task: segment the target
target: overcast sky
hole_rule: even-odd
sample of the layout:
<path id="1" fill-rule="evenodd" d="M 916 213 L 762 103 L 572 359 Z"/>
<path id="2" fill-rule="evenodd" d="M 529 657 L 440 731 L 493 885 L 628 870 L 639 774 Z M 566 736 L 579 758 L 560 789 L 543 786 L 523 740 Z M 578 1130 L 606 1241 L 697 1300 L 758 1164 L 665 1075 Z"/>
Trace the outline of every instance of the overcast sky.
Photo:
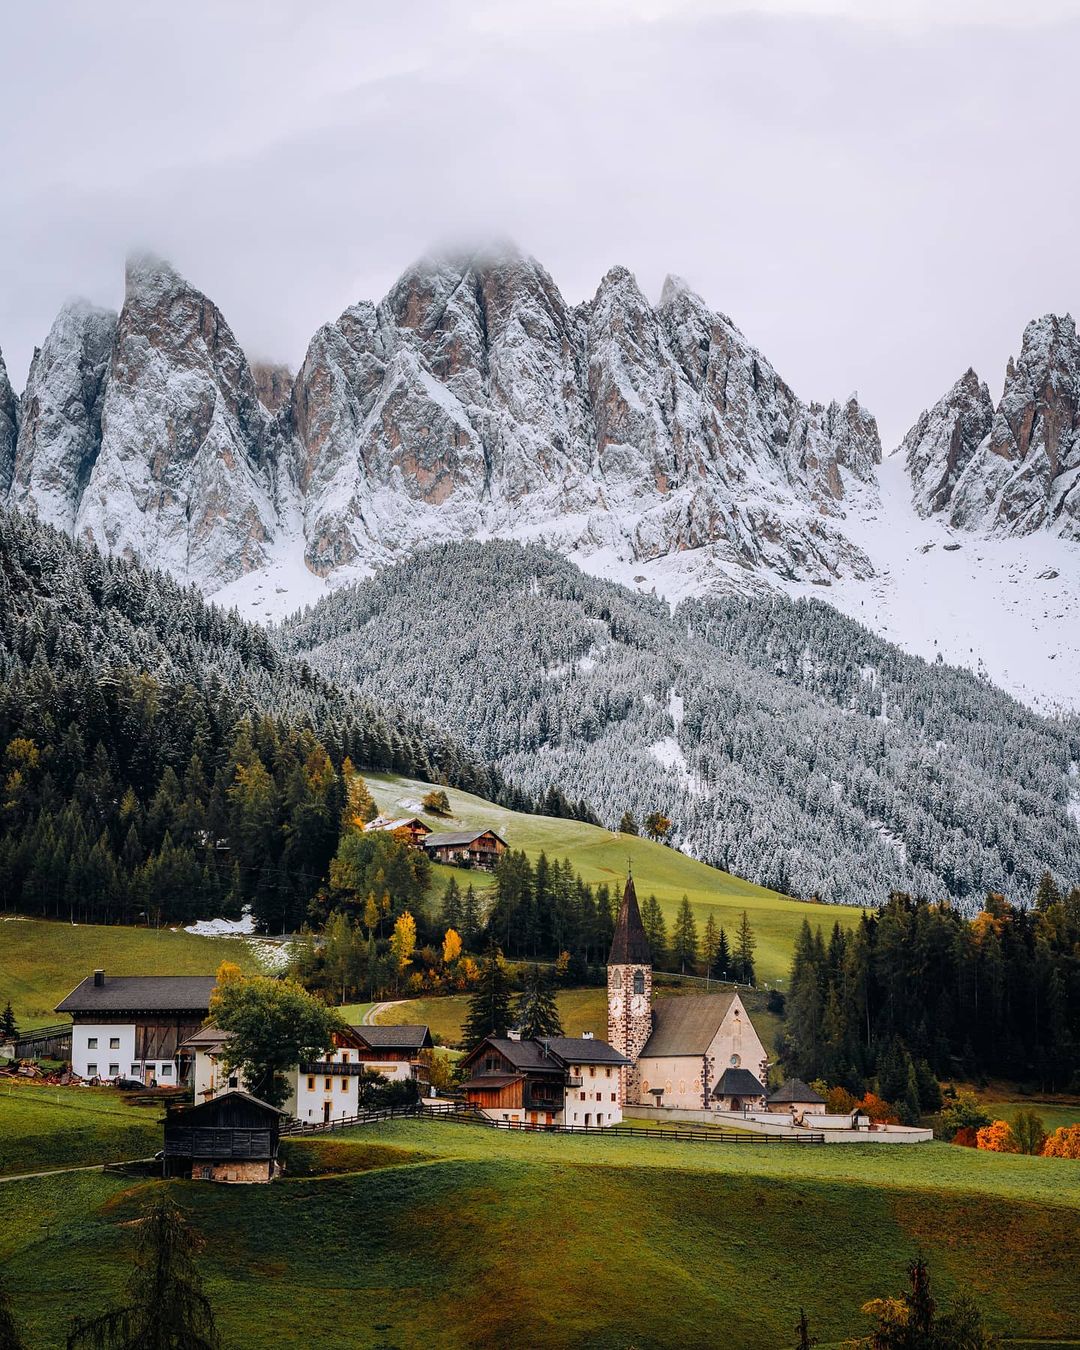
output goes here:
<path id="1" fill-rule="evenodd" d="M 682 274 L 712 306 L 729 314 L 804 398 L 828 399 L 855 390 L 879 418 L 886 447 L 972 363 L 996 394 L 1029 317 L 1079 305 L 1077 137 L 1080 7 L 1072 0 L 754 0 L 741 4 L 614 0 L 375 3 L 262 0 L 257 4 L 8 2 L 0 10 L 0 343 L 17 389 L 61 302 L 76 294 L 118 307 L 126 252 L 145 247 L 164 255 L 219 304 L 250 355 L 299 363 L 314 328 L 359 298 L 378 299 L 409 262 L 436 244 L 510 238 L 542 261 L 570 301 L 588 298 L 610 264 L 625 263 L 655 300 L 666 272 Z"/>

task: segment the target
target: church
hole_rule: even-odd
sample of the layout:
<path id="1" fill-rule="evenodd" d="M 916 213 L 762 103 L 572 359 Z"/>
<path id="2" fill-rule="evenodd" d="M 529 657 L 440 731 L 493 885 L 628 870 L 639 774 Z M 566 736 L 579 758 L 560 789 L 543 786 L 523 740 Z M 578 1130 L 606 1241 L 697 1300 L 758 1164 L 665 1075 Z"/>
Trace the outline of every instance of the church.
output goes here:
<path id="1" fill-rule="evenodd" d="M 623 1104 L 702 1110 L 763 1109 L 767 1093 L 768 1055 L 737 992 L 728 990 L 702 995 L 672 995 L 653 1001 L 652 958 L 642 921 L 632 877 L 628 877 L 616 925 L 608 963 L 608 1043 L 631 1063 L 623 1071 Z"/>

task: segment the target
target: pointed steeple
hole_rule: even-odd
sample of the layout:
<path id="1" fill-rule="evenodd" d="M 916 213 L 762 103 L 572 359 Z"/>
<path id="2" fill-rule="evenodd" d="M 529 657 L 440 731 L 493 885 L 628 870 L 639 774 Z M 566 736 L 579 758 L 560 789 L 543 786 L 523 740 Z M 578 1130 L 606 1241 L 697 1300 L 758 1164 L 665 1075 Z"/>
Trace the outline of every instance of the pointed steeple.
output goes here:
<path id="1" fill-rule="evenodd" d="M 632 875 L 628 873 L 624 894 L 615 927 L 608 965 L 651 965 L 651 953 L 642 922 Z"/>

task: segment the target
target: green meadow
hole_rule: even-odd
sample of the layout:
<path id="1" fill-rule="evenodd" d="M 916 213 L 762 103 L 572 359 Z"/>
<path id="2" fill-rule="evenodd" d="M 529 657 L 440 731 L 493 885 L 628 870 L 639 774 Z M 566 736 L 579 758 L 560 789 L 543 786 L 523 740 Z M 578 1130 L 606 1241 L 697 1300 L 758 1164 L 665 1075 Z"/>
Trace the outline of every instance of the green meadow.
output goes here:
<path id="1" fill-rule="evenodd" d="M 629 862 L 632 868 L 639 900 L 654 892 L 671 924 L 683 895 L 688 895 L 701 928 L 709 912 L 732 936 L 744 909 L 748 912 L 758 944 L 756 955 L 758 979 L 771 984 L 786 982 L 796 935 L 804 919 L 828 929 L 836 922 L 854 928 L 862 911 L 849 907 L 828 907 L 796 901 L 704 864 L 673 849 L 636 836 L 617 834 L 580 822 L 514 812 L 457 789 L 446 789 L 452 813 L 449 818 L 425 814 L 417 808 L 431 784 L 396 776 L 367 774 L 363 775 L 381 811 L 390 814 L 419 814 L 434 830 L 473 827 L 493 827 L 513 848 L 523 850 L 533 861 L 543 851 L 551 858 L 568 857 L 585 881 L 595 885 L 605 881 L 620 894 Z M 456 871 L 460 883 L 491 884 L 483 873 Z M 441 876 L 433 889 L 440 895 L 446 880 Z M 445 874 L 455 869 L 438 869 Z"/>
<path id="2" fill-rule="evenodd" d="M 1063 1161 L 985 1154 L 941 1144 L 914 1147 L 685 1144 L 647 1139 L 518 1135 L 441 1122 L 405 1121 L 286 1145 L 287 1177 L 271 1186 L 232 1187 L 173 1182 L 173 1192 L 206 1242 L 200 1262 L 225 1344 L 238 1350 L 304 1344 L 323 1349 L 520 1346 L 614 1349 L 719 1345 L 735 1350 L 793 1346 L 797 1311 L 804 1306 L 822 1348 L 866 1329 L 861 1303 L 902 1288 L 904 1262 L 920 1250 L 929 1258 L 939 1297 L 971 1289 L 994 1327 L 1012 1338 L 1036 1338 L 1044 1346 L 1080 1340 L 1080 1167 Z M 98 1310 L 121 1290 L 131 1241 L 130 1222 L 160 1183 L 87 1173 L 0 1184 L 0 1265 L 30 1345 L 61 1347 L 69 1315 Z"/>
<path id="3" fill-rule="evenodd" d="M 161 1107 L 138 1107 L 127 1104 L 120 1093 L 111 1088 L 57 1087 L 31 1083 L 0 1081 L 0 1176 L 71 1166 L 122 1161 L 151 1156 L 161 1147 Z"/>
<path id="4" fill-rule="evenodd" d="M 38 919 L 0 918 L 0 1007 L 10 998 L 19 1027 L 24 1030 L 65 1020 L 54 1013 L 55 1006 L 84 978 L 99 967 L 114 975 L 155 974 L 213 974 L 224 959 L 234 962 L 249 972 L 258 968 L 258 962 L 248 942 L 226 937 L 203 937 L 180 930 L 104 925 L 81 925 Z"/>

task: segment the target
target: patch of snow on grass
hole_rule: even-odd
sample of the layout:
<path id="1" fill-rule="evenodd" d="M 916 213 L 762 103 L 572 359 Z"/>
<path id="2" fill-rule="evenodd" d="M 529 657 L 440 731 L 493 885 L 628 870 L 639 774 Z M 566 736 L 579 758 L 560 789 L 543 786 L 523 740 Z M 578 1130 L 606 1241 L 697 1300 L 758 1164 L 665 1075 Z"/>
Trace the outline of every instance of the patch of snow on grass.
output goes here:
<path id="1" fill-rule="evenodd" d="M 198 921 L 184 927 L 184 931 L 200 936 L 211 937 L 234 937 L 252 935 L 255 931 L 255 924 L 250 909 L 246 909 L 239 921 L 219 918 Z"/>

